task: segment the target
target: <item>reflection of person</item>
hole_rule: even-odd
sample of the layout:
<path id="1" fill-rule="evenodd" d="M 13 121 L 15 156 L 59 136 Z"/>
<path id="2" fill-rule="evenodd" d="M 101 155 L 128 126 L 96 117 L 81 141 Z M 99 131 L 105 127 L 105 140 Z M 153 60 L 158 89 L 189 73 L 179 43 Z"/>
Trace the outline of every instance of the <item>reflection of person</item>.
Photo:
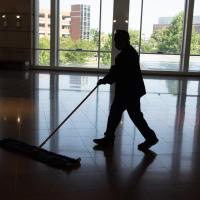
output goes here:
<path id="1" fill-rule="evenodd" d="M 130 38 L 128 32 L 123 30 L 117 30 L 114 37 L 115 45 L 116 48 L 121 51 L 117 56 L 115 60 L 115 65 L 111 66 L 110 70 L 106 76 L 98 81 L 97 85 L 106 84 L 106 83 L 110 84 L 115 83 L 115 97 L 111 107 L 108 119 L 107 128 L 103 138 L 93 140 L 96 144 L 105 146 L 114 144 L 115 131 L 121 119 L 123 111 L 127 110 L 130 117 L 133 122 L 139 130 L 145 139 L 145 141 L 138 145 L 138 149 L 144 151 L 150 148 L 151 146 L 157 144 L 158 140 L 154 132 L 148 125 L 144 118 L 142 113 L 140 109 L 140 98 L 146 94 L 145 88 L 140 68 L 139 62 L 139 58 L 138 54 L 134 48 L 130 44 Z"/>
<path id="2" fill-rule="evenodd" d="M 121 165 L 122 163 L 119 164 L 119 157 L 120 155 L 115 151 L 116 149 L 111 146 L 107 146 L 102 148 L 102 146 L 96 145 L 93 149 L 96 151 L 101 151 L 104 153 L 106 168 L 106 175 L 110 192 L 109 199 L 121 200 L 132 199 L 140 199 L 141 195 L 143 195 L 143 191 L 141 194 L 140 182 L 145 173 L 148 168 L 154 161 L 157 155 L 156 153 L 150 150 L 145 151 L 143 156 L 141 160 L 136 167 L 132 166 L 130 167 L 133 167 L 133 171 L 131 171 L 129 176 L 127 180 L 125 181 L 124 173 L 124 169 L 121 169 Z M 134 159 L 134 155 L 131 159 L 131 160 Z M 106 199 L 108 198 L 103 198 Z"/>

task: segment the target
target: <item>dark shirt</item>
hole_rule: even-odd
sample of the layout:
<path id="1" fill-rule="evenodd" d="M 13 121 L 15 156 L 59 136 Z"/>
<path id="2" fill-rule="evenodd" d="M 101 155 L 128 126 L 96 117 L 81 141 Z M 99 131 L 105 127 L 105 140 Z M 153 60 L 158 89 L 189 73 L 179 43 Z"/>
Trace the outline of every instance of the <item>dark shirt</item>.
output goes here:
<path id="1" fill-rule="evenodd" d="M 125 49 L 121 50 L 121 51 L 117 56 L 115 60 L 115 65 L 112 66 L 108 73 L 103 79 L 104 82 L 109 84 L 116 83 L 115 86 L 115 98 L 118 98 L 127 100 L 131 100 L 139 98 L 144 95 L 146 94 L 146 92 L 141 72 L 139 61 L 139 57 L 137 51 L 130 45 L 128 45 Z"/>

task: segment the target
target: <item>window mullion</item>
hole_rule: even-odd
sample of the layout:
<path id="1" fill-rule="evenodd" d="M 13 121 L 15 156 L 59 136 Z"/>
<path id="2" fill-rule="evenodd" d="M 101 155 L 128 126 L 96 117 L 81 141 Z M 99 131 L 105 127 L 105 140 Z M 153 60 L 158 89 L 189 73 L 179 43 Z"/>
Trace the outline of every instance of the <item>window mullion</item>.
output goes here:
<path id="1" fill-rule="evenodd" d="M 33 25 L 34 29 L 33 34 L 33 63 L 32 61 L 33 66 L 35 66 L 39 64 L 39 55 L 38 50 L 35 50 L 38 48 L 39 44 L 39 0 L 34 0 L 32 6 L 33 4 L 33 17 L 34 15 Z"/>
<path id="2" fill-rule="evenodd" d="M 192 36 L 192 32 L 193 16 L 194 4 L 194 0 L 186 0 L 185 12 L 184 21 L 183 39 L 182 47 L 181 64 L 181 70 L 184 72 L 188 72 L 189 68 L 190 49 L 191 40 Z"/>
<path id="3" fill-rule="evenodd" d="M 97 51 L 98 63 L 97 67 L 99 70 L 100 66 L 100 58 L 101 54 L 100 56 L 101 52 L 100 54 L 101 48 L 101 25 L 102 11 L 102 0 L 100 0 L 100 6 L 99 21 L 99 32 L 98 47 L 98 53 Z"/>
<path id="4" fill-rule="evenodd" d="M 58 10 L 59 6 L 59 0 L 51 0 L 51 26 L 50 49 L 50 63 L 51 67 L 55 67 L 58 66 L 58 41 L 59 31 L 58 24 L 59 14 Z"/>

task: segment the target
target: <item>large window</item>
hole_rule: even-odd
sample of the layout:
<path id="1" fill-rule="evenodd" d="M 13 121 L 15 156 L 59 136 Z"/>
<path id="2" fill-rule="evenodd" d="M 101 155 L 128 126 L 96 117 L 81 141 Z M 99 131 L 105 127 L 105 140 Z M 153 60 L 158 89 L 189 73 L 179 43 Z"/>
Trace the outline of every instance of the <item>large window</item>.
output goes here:
<path id="1" fill-rule="evenodd" d="M 60 0 L 60 4 L 59 13 L 60 14 L 59 21 L 59 66 L 82 67 L 90 67 L 97 68 L 98 58 L 97 53 L 98 49 L 99 27 L 100 0 L 95 1 L 91 0 Z M 66 29 L 63 29 L 62 25 L 66 25 Z"/>
<path id="2" fill-rule="evenodd" d="M 114 28 L 119 27 L 127 28 L 127 20 L 132 45 L 136 48 L 140 56 L 141 67 L 143 70 L 187 72 L 188 71 L 200 72 L 200 14 L 199 10 L 200 0 L 196 0 L 194 6 L 194 13 L 192 10 L 193 1 L 187 0 L 131 0 L 129 1 L 117 0 L 35 0 L 36 4 L 35 43 L 36 65 L 56 67 L 91 68 L 96 69 L 100 68 L 109 69 L 111 64 L 112 47 L 113 23 L 114 22 Z M 193 16 L 193 25 L 191 42 L 189 41 L 190 33 L 187 28 L 189 24 L 188 16 Z M 185 50 L 189 49 L 189 44 L 191 48 L 190 55 L 189 71 L 188 68 L 188 55 Z M 115 12 L 112 11 L 115 4 Z M 114 15 L 115 22 L 113 20 Z"/>
<path id="3" fill-rule="evenodd" d="M 111 47 L 112 19 L 112 13 L 113 1 L 99 0 L 60 0 L 59 13 L 59 66 L 66 67 L 78 67 L 93 68 L 97 68 L 101 67 L 106 68 L 110 67 L 111 59 Z M 65 26 L 65 29 L 62 27 Z"/>
<path id="4" fill-rule="evenodd" d="M 112 22 L 113 0 L 72 0 L 55 0 L 54 2 L 50 0 L 36 0 L 36 12 L 37 10 L 36 25 L 36 52 L 37 52 L 36 56 L 37 60 L 36 64 L 46 66 L 57 64 L 58 66 L 63 67 L 105 68 L 109 68 L 111 63 L 111 53 L 112 31 Z M 55 55 L 55 63 L 50 63 L 50 56 Z M 52 45 L 50 53 L 50 47 L 53 42 L 52 40 L 58 41 L 58 45 Z M 52 2 L 59 7 L 57 9 L 51 6 Z M 51 28 L 51 20 L 54 22 Z"/>
<path id="5" fill-rule="evenodd" d="M 190 54 L 190 59 L 189 70 L 192 71 L 196 71 L 200 72 L 200 8 L 200 0 L 195 0 L 193 16 L 193 21 L 192 34 Z"/>
<path id="6" fill-rule="evenodd" d="M 149 70 L 157 70 L 178 71 L 180 67 L 180 56 L 182 49 L 183 26 L 184 6 L 186 1 L 182 0 L 131 0 L 129 10 L 129 31 L 131 35 L 131 42 L 136 48 L 140 54 L 140 58 L 142 69 Z"/>

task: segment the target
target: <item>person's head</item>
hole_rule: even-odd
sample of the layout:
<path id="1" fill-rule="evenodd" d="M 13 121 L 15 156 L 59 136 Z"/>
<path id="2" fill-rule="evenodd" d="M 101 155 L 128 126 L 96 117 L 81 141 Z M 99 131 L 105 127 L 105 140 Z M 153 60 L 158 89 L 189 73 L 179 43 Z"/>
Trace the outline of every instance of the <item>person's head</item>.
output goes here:
<path id="1" fill-rule="evenodd" d="M 115 32 L 114 39 L 115 43 L 115 47 L 119 50 L 121 50 L 128 46 L 130 43 L 130 37 L 128 32 L 124 30 L 116 30 Z"/>

